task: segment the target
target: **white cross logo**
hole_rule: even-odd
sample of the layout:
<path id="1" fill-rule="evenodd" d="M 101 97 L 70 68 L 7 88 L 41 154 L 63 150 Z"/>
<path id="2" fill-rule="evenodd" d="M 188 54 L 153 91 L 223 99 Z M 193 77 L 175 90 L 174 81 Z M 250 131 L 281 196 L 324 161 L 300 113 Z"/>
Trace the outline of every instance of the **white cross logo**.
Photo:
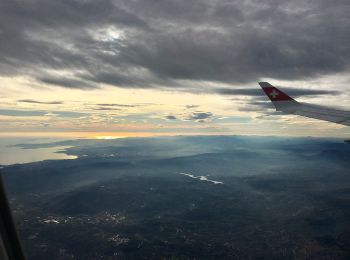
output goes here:
<path id="1" fill-rule="evenodd" d="M 278 92 L 274 89 L 269 95 L 274 99 L 279 95 L 279 92 Z"/>

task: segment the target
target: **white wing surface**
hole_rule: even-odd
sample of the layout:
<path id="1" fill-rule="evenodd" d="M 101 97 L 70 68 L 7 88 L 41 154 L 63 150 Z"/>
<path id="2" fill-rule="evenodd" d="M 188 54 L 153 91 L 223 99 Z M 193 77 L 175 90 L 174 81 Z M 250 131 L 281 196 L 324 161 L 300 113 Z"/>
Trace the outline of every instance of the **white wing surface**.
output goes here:
<path id="1" fill-rule="evenodd" d="M 323 106 L 316 105 L 298 102 L 280 90 L 270 84 L 266 82 L 259 82 L 259 84 L 262 88 L 265 93 L 269 98 L 275 106 L 277 111 L 281 111 L 288 114 L 293 114 L 307 117 L 331 122 L 348 126 L 350 126 L 350 111 L 346 111 Z"/>

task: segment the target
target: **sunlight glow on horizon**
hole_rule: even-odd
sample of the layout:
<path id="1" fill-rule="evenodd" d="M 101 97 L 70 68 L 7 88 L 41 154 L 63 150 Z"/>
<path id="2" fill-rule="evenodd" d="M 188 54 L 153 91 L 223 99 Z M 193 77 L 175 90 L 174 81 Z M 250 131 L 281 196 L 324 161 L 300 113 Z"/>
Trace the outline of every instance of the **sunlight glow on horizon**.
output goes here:
<path id="1" fill-rule="evenodd" d="M 177 90 L 145 89 L 125 89 L 106 85 L 98 89 L 87 90 L 42 86 L 33 87 L 31 82 L 25 79 L 16 77 L 12 79 L 6 78 L 4 87 L 0 89 L 0 96 L 4 97 L 0 109 L 0 122 L 1 126 L 0 136 L 58 136 L 80 138 L 95 138 L 99 136 L 110 136 L 114 138 L 131 137 L 188 135 L 216 135 L 301 136 L 350 137 L 349 127 L 293 116 L 275 113 L 272 108 L 251 109 L 249 105 L 254 101 L 253 97 L 241 95 L 221 95 L 213 93 L 196 93 Z M 334 105 L 336 97 L 328 96 L 321 97 L 306 97 L 300 100 L 322 104 Z M 279 85 L 294 86 L 308 84 L 304 82 L 290 82 L 273 80 Z M 329 89 L 329 81 L 325 80 L 325 89 Z M 249 84 L 244 87 L 251 88 L 254 86 Z M 53 100 L 58 104 L 49 104 Z M 22 103 L 21 100 L 30 100 Z"/>

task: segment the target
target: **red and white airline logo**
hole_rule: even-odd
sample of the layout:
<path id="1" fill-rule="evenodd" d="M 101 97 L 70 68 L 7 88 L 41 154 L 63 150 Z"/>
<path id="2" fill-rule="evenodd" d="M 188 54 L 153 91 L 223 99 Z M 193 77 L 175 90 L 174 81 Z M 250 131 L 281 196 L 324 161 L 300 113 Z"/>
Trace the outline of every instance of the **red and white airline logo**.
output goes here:
<path id="1" fill-rule="evenodd" d="M 270 96 L 274 99 L 278 98 L 276 97 L 280 94 L 278 91 L 277 92 L 275 88 L 269 95 Z"/>
<path id="2" fill-rule="evenodd" d="M 281 91 L 273 87 L 264 87 L 263 90 L 268 97 L 273 101 L 288 101 L 293 100 L 293 99 Z"/>

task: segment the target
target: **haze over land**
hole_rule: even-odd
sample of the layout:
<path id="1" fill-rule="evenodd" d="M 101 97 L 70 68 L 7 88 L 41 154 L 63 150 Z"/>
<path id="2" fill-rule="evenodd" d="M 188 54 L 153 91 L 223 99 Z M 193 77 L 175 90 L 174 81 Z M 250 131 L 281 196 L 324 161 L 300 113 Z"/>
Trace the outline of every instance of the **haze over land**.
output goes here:
<path id="1" fill-rule="evenodd" d="M 192 137 L 129 138 L 114 140 L 69 140 L 50 143 L 33 143 L 17 144 L 18 149 L 39 149 L 60 146 L 70 146 L 65 153 L 79 157 L 73 160 L 55 160 L 6 166 L 2 169 L 6 186 L 26 252 L 30 260 L 51 259 L 95 259 L 101 257 L 115 259 L 152 259 L 156 258 L 197 259 L 215 258 L 220 259 L 350 259 L 350 186 L 349 163 L 350 146 L 341 140 L 301 138 L 251 137 L 227 136 L 197 136 Z"/>

